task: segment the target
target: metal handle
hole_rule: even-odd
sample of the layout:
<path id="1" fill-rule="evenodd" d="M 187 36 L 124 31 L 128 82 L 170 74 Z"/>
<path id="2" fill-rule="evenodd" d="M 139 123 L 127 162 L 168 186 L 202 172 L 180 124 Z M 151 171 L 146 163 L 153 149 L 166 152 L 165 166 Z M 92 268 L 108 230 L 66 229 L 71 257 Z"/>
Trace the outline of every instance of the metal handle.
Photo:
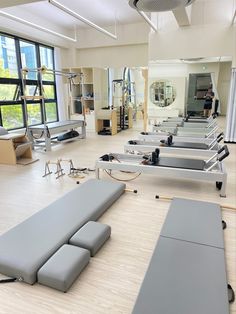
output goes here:
<path id="1" fill-rule="evenodd" d="M 228 299 L 229 303 L 233 303 L 235 300 L 235 294 L 233 289 L 230 284 L 227 285 L 228 291 Z"/>
<path id="2" fill-rule="evenodd" d="M 219 149 L 218 154 L 219 154 L 224 151 L 224 154 L 218 158 L 218 162 L 219 160 L 220 162 L 228 156 L 229 156 L 230 153 L 229 152 L 227 145 L 224 145 L 223 147 Z"/>
<path id="3" fill-rule="evenodd" d="M 137 141 L 133 140 L 130 140 L 129 139 L 128 144 L 133 145 L 137 145 Z"/>
<path id="4" fill-rule="evenodd" d="M 227 227 L 227 225 L 225 221 L 223 219 L 222 222 L 222 228 L 224 231 Z"/>
<path id="5" fill-rule="evenodd" d="M 223 140 L 223 136 L 219 138 L 217 138 L 217 142 L 219 143 Z"/>
<path id="6" fill-rule="evenodd" d="M 222 132 L 218 134 L 217 138 L 219 138 L 225 134 Z"/>

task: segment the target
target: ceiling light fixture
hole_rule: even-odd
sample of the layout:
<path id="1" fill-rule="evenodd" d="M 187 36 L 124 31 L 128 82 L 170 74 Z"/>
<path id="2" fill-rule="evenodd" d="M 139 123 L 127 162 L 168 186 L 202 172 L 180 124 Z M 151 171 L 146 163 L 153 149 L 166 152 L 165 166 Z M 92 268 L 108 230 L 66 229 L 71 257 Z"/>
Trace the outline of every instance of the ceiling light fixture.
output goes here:
<path id="1" fill-rule="evenodd" d="M 205 58 L 202 57 L 198 57 L 194 58 L 181 58 L 180 61 L 188 63 L 193 63 L 201 61 Z"/>
<path id="2" fill-rule="evenodd" d="M 183 6 L 187 6 L 191 4 L 194 0 L 129 0 L 129 5 L 133 8 L 135 8 L 140 11 L 151 12 L 157 12 L 170 11 L 178 7 Z"/>
<path id="3" fill-rule="evenodd" d="M 72 38 L 70 37 L 57 32 L 44 27 L 37 24 L 33 23 L 21 18 L 11 14 L 5 12 L 0 10 L 0 15 L 4 16 L 15 21 L 19 22 L 37 29 L 51 34 L 73 42 L 76 42 L 77 40 L 76 38 Z"/>
<path id="4" fill-rule="evenodd" d="M 81 21 L 86 24 L 97 30 L 114 39 L 117 39 L 117 36 L 111 33 L 97 25 L 73 11 L 67 7 L 58 2 L 54 0 L 48 0 L 49 3 L 60 9 L 70 15 Z"/>

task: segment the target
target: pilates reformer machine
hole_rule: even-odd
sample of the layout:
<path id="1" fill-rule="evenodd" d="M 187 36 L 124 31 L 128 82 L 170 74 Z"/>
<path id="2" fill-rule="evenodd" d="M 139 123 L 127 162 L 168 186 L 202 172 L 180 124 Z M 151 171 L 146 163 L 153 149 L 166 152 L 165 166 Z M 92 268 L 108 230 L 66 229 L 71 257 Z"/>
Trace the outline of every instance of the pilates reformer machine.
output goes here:
<path id="1" fill-rule="evenodd" d="M 159 123 L 159 124 L 166 123 L 166 124 L 171 123 L 175 123 L 179 125 L 190 125 L 191 127 L 195 125 L 195 126 L 199 125 L 203 125 L 205 127 L 209 127 L 218 123 L 217 122 L 216 116 L 212 116 L 206 119 L 200 118 L 193 118 L 190 116 L 185 117 L 187 118 L 179 117 L 174 117 L 168 118 Z"/>
<path id="2" fill-rule="evenodd" d="M 46 151 L 50 151 L 53 144 L 57 144 L 60 142 L 66 142 L 86 138 L 86 133 L 85 122 L 82 120 L 63 120 L 65 121 L 60 121 L 46 124 L 42 124 L 34 126 L 28 126 L 28 136 L 29 140 L 33 143 L 33 148 L 38 147 L 44 147 Z M 76 137 L 70 137 L 64 140 L 59 141 L 58 136 L 60 133 L 71 131 L 81 127 L 81 132 L 80 136 L 75 130 Z"/>
<path id="3" fill-rule="evenodd" d="M 169 117 L 163 121 L 166 122 L 180 122 L 178 123 L 184 122 L 195 123 L 199 123 L 210 124 L 214 119 L 216 120 L 217 115 L 214 114 L 209 117 L 194 116 L 188 115 L 185 117 Z"/>
<path id="4" fill-rule="evenodd" d="M 193 137 L 214 137 L 218 130 L 218 126 L 207 128 L 200 127 L 198 128 L 196 127 L 192 128 L 188 127 L 170 126 L 166 126 L 162 125 L 164 126 L 153 126 L 153 131 L 160 132 L 165 132 L 174 135 L 184 136 Z"/>
<path id="5" fill-rule="evenodd" d="M 218 132 L 218 125 L 213 128 L 208 129 L 198 128 L 194 128 L 174 127 L 169 127 L 171 126 L 163 127 L 157 127 L 153 126 L 153 132 L 142 132 L 141 135 L 162 135 L 160 136 L 169 135 L 174 135 L 180 137 L 199 138 L 201 139 L 201 141 L 205 138 L 214 138 L 218 135 L 217 130 Z"/>
<path id="6" fill-rule="evenodd" d="M 179 127 L 192 128 L 196 128 L 211 129 L 211 128 L 216 126 L 217 125 L 217 121 L 215 119 L 211 121 L 213 122 L 208 123 L 200 122 L 187 122 L 183 120 L 184 121 L 165 121 L 161 122 L 154 126 L 161 127 Z"/>
<path id="7" fill-rule="evenodd" d="M 124 146 L 124 153 L 146 153 L 154 151 L 157 148 L 159 148 L 161 154 L 168 154 L 184 156 L 190 157 L 194 157 L 198 156 L 202 158 L 209 158 L 215 154 L 221 147 L 220 142 L 223 138 L 222 133 L 221 136 L 212 140 L 209 144 L 205 143 L 193 142 L 189 142 L 181 141 L 183 142 L 178 142 L 173 141 L 173 136 L 171 135 L 164 139 L 159 140 L 155 141 L 135 140 L 131 140 L 127 142 Z"/>
<path id="8" fill-rule="evenodd" d="M 142 173 L 151 174 L 162 177 L 166 177 L 195 180 L 213 182 L 216 184 L 216 188 L 220 191 L 220 197 L 226 197 L 226 193 L 227 173 L 223 161 L 229 154 L 228 148 L 225 144 L 223 147 L 207 160 L 200 159 L 180 158 L 169 156 L 160 156 L 160 150 L 158 149 L 147 155 L 140 155 L 124 154 L 112 153 L 103 155 L 97 160 L 95 168 L 96 177 L 100 178 L 100 169 L 103 169 L 109 175 L 111 175 L 111 171 L 114 170 L 126 172 Z"/>
<path id="9" fill-rule="evenodd" d="M 199 120 L 201 119 L 192 120 L 188 117 L 185 119 L 181 117 L 176 117 L 178 118 L 170 118 L 153 126 L 153 131 L 160 132 L 167 132 L 171 134 L 183 136 L 190 136 L 203 137 L 211 135 L 217 132 L 218 128 L 216 119 L 212 117 L 211 119 L 205 121 Z"/>
<path id="10" fill-rule="evenodd" d="M 141 132 L 138 137 L 139 137 L 140 140 L 149 141 L 159 141 L 163 139 L 163 137 L 171 135 L 173 135 L 174 141 L 177 142 L 190 142 L 203 143 L 210 144 L 213 140 L 222 136 L 223 134 L 222 132 L 216 135 L 216 134 L 211 132 L 209 133 L 205 136 L 195 136 L 187 136 L 182 135 L 182 136 L 174 134 L 171 134 L 167 132 Z"/>
<path id="11" fill-rule="evenodd" d="M 69 92 L 72 92 L 73 79 L 79 75 L 82 81 L 82 74 L 75 73 L 56 70 L 48 69 L 44 66 L 38 68 L 21 68 L 21 78 L 23 89 L 23 94 L 22 98 L 24 102 L 25 111 L 27 112 L 27 101 L 36 101 L 40 102 L 41 106 L 42 114 L 42 124 L 38 125 L 28 125 L 28 119 L 26 119 L 26 133 L 29 139 L 32 143 L 32 148 L 43 147 L 45 151 L 50 151 L 53 144 L 80 139 L 86 137 L 86 121 L 85 112 L 83 109 L 83 118 L 80 120 L 69 120 L 53 122 L 48 122 L 46 112 L 45 99 L 47 98 L 44 90 L 43 79 L 44 75 L 49 75 L 53 77 L 58 76 L 67 77 L 69 84 Z M 35 90 L 32 95 L 26 95 L 26 87 L 29 82 L 28 75 L 31 73 L 36 73 L 37 77 L 37 84 Z M 63 136 L 59 137 L 63 132 L 68 132 L 68 137 L 67 135 L 63 140 Z M 78 132 L 74 130 L 80 127 L 81 129 L 81 135 Z"/>

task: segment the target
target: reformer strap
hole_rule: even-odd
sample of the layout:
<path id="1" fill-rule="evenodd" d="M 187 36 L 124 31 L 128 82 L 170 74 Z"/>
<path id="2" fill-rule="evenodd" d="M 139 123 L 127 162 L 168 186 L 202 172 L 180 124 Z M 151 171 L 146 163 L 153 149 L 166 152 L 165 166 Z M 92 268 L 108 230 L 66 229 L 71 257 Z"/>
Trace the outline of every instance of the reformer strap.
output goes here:
<path id="1" fill-rule="evenodd" d="M 4 279 L 0 280 L 0 284 L 4 283 L 8 283 L 17 281 L 17 278 L 7 278 L 9 279 Z"/>

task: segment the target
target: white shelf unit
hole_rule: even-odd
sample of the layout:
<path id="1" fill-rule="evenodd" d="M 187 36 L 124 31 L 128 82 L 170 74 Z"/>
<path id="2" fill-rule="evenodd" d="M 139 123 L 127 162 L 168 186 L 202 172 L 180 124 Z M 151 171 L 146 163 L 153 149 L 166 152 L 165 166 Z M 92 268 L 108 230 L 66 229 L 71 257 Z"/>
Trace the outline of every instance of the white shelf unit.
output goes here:
<path id="1" fill-rule="evenodd" d="M 69 70 L 69 72 L 77 73 L 78 75 L 73 81 L 71 88 L 71 93 L 68 93 L 69 100 L 70 106 L 70 119 L 81 119 L 84 113 L 87 125 L 87 131 L 95 131 L 95 121 L 94 116 L 95 104 L 94 91 L 94 87 L 93 80 L 94 82 L 93 68 L 79 67 L 74 67 L 72 68 L 68 68 L 63 70 Z"/>

